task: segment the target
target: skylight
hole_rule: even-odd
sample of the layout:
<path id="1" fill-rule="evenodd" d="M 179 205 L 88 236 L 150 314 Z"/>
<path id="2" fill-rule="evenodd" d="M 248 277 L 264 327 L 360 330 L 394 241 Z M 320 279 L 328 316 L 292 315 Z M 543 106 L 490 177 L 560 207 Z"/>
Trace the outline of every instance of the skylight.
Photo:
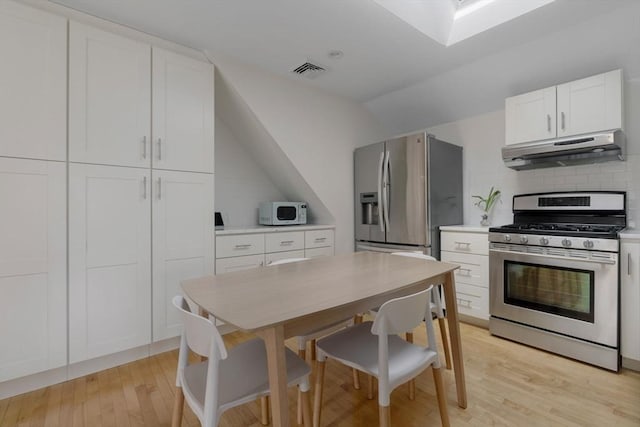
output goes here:
<path id="1" fill-rule="evenodd" d="M 502 24 L 550 3 L 556 0 L 372 0 L 380 5 L 398 17 L 439 43 L 444 45 L 449 46 Z"/>

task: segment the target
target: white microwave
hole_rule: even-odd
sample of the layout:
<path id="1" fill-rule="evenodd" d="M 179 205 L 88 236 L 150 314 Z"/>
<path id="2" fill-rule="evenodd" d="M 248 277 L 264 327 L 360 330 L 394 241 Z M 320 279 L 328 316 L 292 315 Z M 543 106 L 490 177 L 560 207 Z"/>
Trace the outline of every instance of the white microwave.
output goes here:
<path id="1" fill-rule="evenodd" d="M 305 202 L 262 202 L 259 206 L 259 223 L 262 225 L 288 225 L 307 224 L 307 206 Z"/>

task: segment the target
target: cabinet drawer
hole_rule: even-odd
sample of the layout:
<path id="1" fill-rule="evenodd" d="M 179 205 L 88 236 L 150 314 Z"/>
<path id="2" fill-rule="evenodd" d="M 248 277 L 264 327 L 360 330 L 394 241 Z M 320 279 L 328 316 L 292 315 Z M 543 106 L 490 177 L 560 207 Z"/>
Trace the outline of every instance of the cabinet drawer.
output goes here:
<path id="1" fill-rule="evenodd" d="M 488 235 L 485 233 L 473 233 L 451 232 L 441 232 L 441 250 L 444 251 L 464 253 L 470 253 L 488 255 Z"/>
<path id="2" fill-rule="evenodd" d="M 488 256 L 484 255 L 469 254 L 453 252 L 443 252 L 441 254 L 441 260 L 444 262 L 448 262 L 460 265 L 460 268 L 454 271 L 456 283 L 461 283 L 470 284 L 483 287 L 488 287 Z"/>
<path id="3" fill-rule="evenodd" d="M 489 319 L 489 289 L 461 283 L 456 283 L 456 293 L 457 305 L 459 313 L 470 316 L 486 320 Z"/>
<path id="4" fill-rule="evenodd" d="M 265 245 L 267 253 L 299 250 L 304 249 L 304 232 L 300 231 L 296 232 L 269 233 L 265 235 Z"/>
<path id="5" fill-rule="evenodd" d="M 305 258 L 305 250 L 297 250 L 295 251 L 290 251 L 270 253 L 265 254 L 265 265 L 269 266 L 272 262 L 285 259 L 300 258 Z"/>
<path id="6" fill-rule="evenodd" d="M 334 244 L 334 234 L 333 230 L 314 230 L 310 231 L 305 231 L 305 248 L 315 248 L 333 246 Z"/>
<path id="7" fill-rule="evenodd" d="M 333 256 L 334 254 L 334 250 L 333 246 L 329 247 L 325 247 L 317 248 L 305 249 L 305 257 L 310 258 L 320 257 L 325 256 Z"/>
<path id="8" fill-rule="evenodd" d="M 260 267 L 264 265 L 264 255 L 260 254 L 261 255 L 255 255 L 216 259 L 216 274 L 220 274 Z"/>
<path id="9" fill-rule="evenodd" d="M 264 234 L 248 234 L 246 235 L 241 235 L 219 236 L 216 237 L 216 258 L 223 258 L 250 255 L 255 255 L 264 253 Z"/>

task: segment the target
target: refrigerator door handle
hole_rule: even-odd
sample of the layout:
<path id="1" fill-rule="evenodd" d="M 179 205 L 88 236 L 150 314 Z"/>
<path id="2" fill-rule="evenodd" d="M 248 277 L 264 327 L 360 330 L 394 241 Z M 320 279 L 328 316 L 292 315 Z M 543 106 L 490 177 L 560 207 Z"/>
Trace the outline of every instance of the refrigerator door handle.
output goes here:
<path id="1" fill-rule="evenodd" d="M 389 179 L 389 172 L 390 152 L 386 150 L 386 156 L 383 175 L 383 206 L 385 225 L 385 229 L 389 231 L 389 190 L 390 186 Z"/>
<path id="2" fill-rule="evenodd" d="M 384 166 L 384 159 L 385 153 L 381 151 L 378 169 L 378 179 L 377 181 L 378 185 L 379 215 L 379 222 L 381 231 L 383 232 L 385 231 L 384 216 L 383 210 L 384 202 L 382 193 L 383 185 L 383 175 L 382 171 Z"/>

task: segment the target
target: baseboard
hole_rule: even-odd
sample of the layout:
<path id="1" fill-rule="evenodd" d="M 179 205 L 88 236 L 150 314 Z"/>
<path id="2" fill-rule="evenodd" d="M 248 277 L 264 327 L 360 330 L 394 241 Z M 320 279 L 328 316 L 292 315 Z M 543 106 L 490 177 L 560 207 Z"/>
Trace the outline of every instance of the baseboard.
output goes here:
<path id="1" fill-rule="evenodd" d="M 622 367 L 632 370 L 636 371 L 640 371 L 640 360 L 631 359 L 623 357 L 622 358 Z"/>
<path id="2" fill-rule="evenodd" d="M 458 317 L 461 322 L 467 323 L 484 328 L 484 329 L 488 329 L 489 325 L 489 320 L 487 319 L 482 319 L 471 316 L 466 315 L 464 314 L 458 313 Z"/>
<path id="3" fill-rule="evenodd" d="M 18 378 L 0 383 L 0 400 L 4 399 L 45 387 L 66 381 L 67 379 L 67 366 L 61 367 L 42 372 Z"/>

